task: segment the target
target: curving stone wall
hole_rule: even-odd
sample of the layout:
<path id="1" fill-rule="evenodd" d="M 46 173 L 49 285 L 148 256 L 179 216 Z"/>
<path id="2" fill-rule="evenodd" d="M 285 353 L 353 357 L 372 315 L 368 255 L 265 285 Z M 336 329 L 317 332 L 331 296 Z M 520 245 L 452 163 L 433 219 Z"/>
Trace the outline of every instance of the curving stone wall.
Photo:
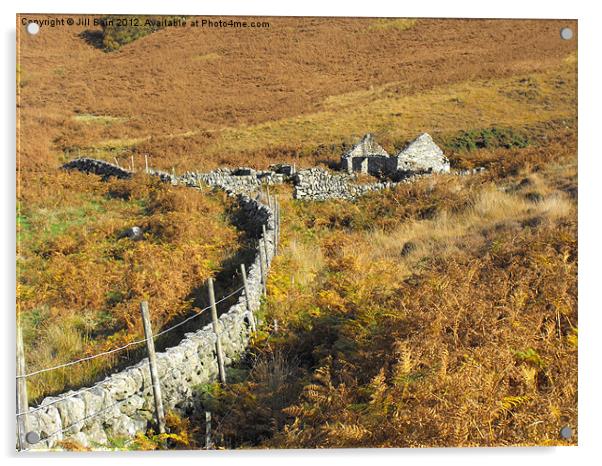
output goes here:
<path id="1" fill-rule="evenodd" d="M 123 179 L 130 178 L 133 173 L 122 168 L 117 165 L 103 161 L 89 158 L 77 158 L 63 165 L 62 168 L 69 170 L 75 169 L 87 173 L 91 173 L 107 178 L 112 176 Z"/>
<path id="2" fill-rule="evenodd" d="M 42 440 L 31 448 L 40 449 L 51 448 L 64 438 L 71 438 L 86 446 L 103 446 L 110 437 L 131 436 L 148 428 L 153 419 L 154 407 L 148 362 L 146 358 L 138 363 L 108 377 L 92 387 L 64 393 L 57 397 L 46 397 L 38 407 L 31 407 L 28 416 L 28 431 L 37 432 Z M 165 408 L 186 415 L 193 411 L 195 404 L 195 386 L 215 380 L 218 374 L 215 346 L 216 338 L 209 323 L 198 331 L 187 333 L 184 339 L 176 346 L 157 354 L 158 368 L 163 394 Z M 220 334 L 226 364 L 230 364 L 241 356 L 247 346 L 250 334 L 250 320 L 243 291 L 237 302 L 219 317 Z M 274 254 L 274 213 L 267 206 L 245 194 L 236 193 L 232 184 L 226 183 L 229 193 L 237 195 L 241 210 L 250 227 L 266 226 L 268 270 Z M 259 250 L 255 250 L 255 260 L 248 268 L 247 276 L 251 311 L 259 310 L 262 291 Z M 79 159 L 64 165 L 68 169 L 77 169 L 103 176 L 123 176 L 125 171 L 114 165 L 89 159 Z M 164 181 L 174 181 L 170 175 Z"/>
<path id="3" fill-rule="evenodd" d="M 92 387 L 44 399 L 39 407 L 32 407 L 28 416 L 29 431 L 37 432 L 42 440 L 31 448 L 51 448 L 64 438 L 71 438 L 86 446 L 103 446 L 110 437 L 131 436 L 148 428 L 153 419 L 154 410 L 148 360 L 144 359 L 138 363 L 106 378 Z M 319 200 L 338 198 L 353 200 L 366 193 L 396 186 L 396 182 L 380 182 L 368 184 L 355 184 L 353 175 L 331 173 L 321 168 L 312 168 L 299 171 L 292 176 L 270 171 L 257 171 L 246 168 L 233 169 L 220 169 L 207 173 L 188 172 L 180 176 L 149 169 L 149 175 L 160 177 L 162 181 L 196 187 L 204 184 L 225 190 L 229 195 L 237 196 L 241 211 L 252 234 L 257 235 L 262 225 L 266 225 L 268 269 L 274 254 L 273 232 L 275 227 L 273 211 L 250 195 L 260 190 L 262 184 L 278 184 L 291 181 L 295 186 L 294 196 L 298 199 Z M 215 345 L 215 336 L 209 323 L 197 331 L 188 333 L 179 344 L 157 355 L 165 408 L 186 415 L 193 411 L 196 402 L 194 386 L 216 380 L 218 373 Z M 218 318 L 226 364 L 231 364 L 246 350 L 250 334 L 250 321 L 246 307 L 246 297 L 241 295 L 236 303 Z M 63 169 L 75 169 L 105 177 L 130 178 L 132 173 L 114 164 L 87 158 L 80 158 L 65 164 Z M 259 309 L 262 290 L 259 251 L 255 250 L 255 259 L 248 269 L 249 297 L 253 313 Z M 410 182 L 423 175 L 415 175 L 402 179 L 399 183 Z M 462 175 L 479 173 L 483 168 L 456 173 Z"/>

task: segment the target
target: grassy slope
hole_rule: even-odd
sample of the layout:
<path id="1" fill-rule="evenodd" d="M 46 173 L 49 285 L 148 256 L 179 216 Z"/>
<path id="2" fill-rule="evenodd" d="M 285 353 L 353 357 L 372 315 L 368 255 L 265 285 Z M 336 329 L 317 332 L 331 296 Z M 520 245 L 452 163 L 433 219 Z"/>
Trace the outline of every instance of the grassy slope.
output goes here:
<path id="1" fill-rule="evenodd" d="M 24 131 L 36 131 L 36 140 L 22 140 L 22 150 L 28 162 L 53 164 L 63 148 L 101 149 L 100 155 L 112 158 L 111 148 L 118 153 L 133 147 L 137 153 L 149 153 L 153 164 L 161 168 L 203 168 L 225 163 L 253 162 L 263 166 L 275 156 L 286 157 L 318 144 L 329 145 L 351 140 L 355 132 L 382 131 L 389 138 L 411 139 L 417 129 L 427 129 L 431 132 L 480 127 L 490 122 L 513 121 L 526 117 L 520 114 L 521 102 L 496 91 L 514 87 L 516 97 L 527 84 L 518 82 L 520 75 L 537 73 L 536 79 L 543 80 L 574 51 L 573 45 L 557 39 L 558 21 L 526 21 L 518 24 L 506 21 L 483 21 L 476 29 L 472 21 L 418 21 L 411 29 L 367 27 L 356 19 L 308 19 L 274 18 L 269 30 L 224 31 L 167 29 L 138 40 L 115 53 L 106 54 L 84 43 L 75 28 L 48 30 L 42 38 L 22 37 L 21 72 L 25 85 L 22 97 Z M 547 81 L 539 97 L 540 120 L 566 111 L 562 106 L 545 107 L 545 96 L 556 83 Z M 122 117 L 110 124 L 92 125 L 77 121 L 78 115 Z"/>
<path id="2" fill-rule="evenodd" d="M 558 443 L 557 427 L 576 423 L 576 213 L 576 44 L 558 40 L 558 21 L 488 22 L 424 20 L 411 24 L 374 20 L 369 28 L 356 19 L 274 19 L 269 31 L 162 30 L 108 55 L 84 44 L 75 28 L 48 30 L 38 38 L 22 37 L 20 120 L 21 132 L 37 136 L 20 140 L 20 198 L 25 211 L 50 205 L 73 212 L 72 223 L 99 204 L 77 194 L 82 188 L 54 170 L 68 149 L 126 163 L 133 152 L 140 167 L 142 153 L 150 154 L 153 167 L 201 170 L 223 164 L 264 166 L 273 161 L 291 160 L 303 165 L 336 160 L 343 144 L 370 130 L 392 151 L 421 131 L 432 132 L 458 166 L 487 165 L 490 171 L 473 178 L 423 180 L 418 185 L 366 198 L 358 204 L 338 202 L 313 206 L 285 201 L 284 255 L 275 264 L 267 315 L 278 318 L 285 334 L 266 343 L 258 335 L 259 368 L 248 382 L 239 385 L 238 409 L 221 426 L 229 445 L 254 444 L 264 438 L 273 446 L 434 445 Z M 488 148 L 466 153 L 444 145 L 460 131 L 491 127 L 504 126 L 528 135 L 532 145 L 521 149 Z M 35 222 L 23 215 L 23 228 Z M 499 187 L 516 186 L 503 194 Z"/>

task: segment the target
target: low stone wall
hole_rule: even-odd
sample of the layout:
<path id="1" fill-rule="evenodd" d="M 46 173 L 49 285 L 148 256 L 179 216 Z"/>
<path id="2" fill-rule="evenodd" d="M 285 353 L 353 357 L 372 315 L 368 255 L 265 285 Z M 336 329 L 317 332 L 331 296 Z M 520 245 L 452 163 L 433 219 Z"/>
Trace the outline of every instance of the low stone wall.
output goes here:
<path id="1" fill-rule="evenodd" d="M 243 193 L 247 195 L 260 190 L 262 185 L 271 185 L 282 184 L 291 178 L 272 171 L 257 171 L 249 168 L 227 169 L 222 168 L 207 173 L 193 172 L 188 172 L 178 178 L 178 181 L 190 186 L 199 186 L 201 183 L 222 189 L 228 192 L 239 194 Z"/>
<path id="2" fill-rule="evenodd" d="M 138 363 L 106 378 L 92 387 L 65 393 L 57 397 L 46 397 L 38 407 L 32 407 L 28 416 L 29 431 L 37 432 L 42 440 L 31 448 L 51 448 L 64 438 L 71 438 L 86 446 L 103 446 L 109 437 L 132 436 L 147 429 L 153 419 L 154 408 L 148 361 L 144 359 Z M 294 197 L 298 199 L 319 200 L 338 198 L 353 200 L 366 193 L 395 186 L 395 182 L 382 182 L 367 184 L 354 184 L 354 175 L 334 174 L 319 167 L 299 171 L 292 177 L 270 171 L 256 171 L 249 169 L 220 169 L 207 173 L 187 173 L 177 177 L 165 172 L 149 170 L 150 175 L 159 176 L 163 181 L 195 187 L 205 184 L 219 188 L 238 198 L 241 211 L 252 234 L 261 236 L 261 226 L 266 225 L 268 268 L 274 254 L 273 234 L 275 229 L 273 210 L 248 195 L 259 190 L 262 184 L 277 184 L 292 180 L 295 187 Z M 215 380 L 218 374 L 215 346 L 216 338 L 210 324 L 195 332 L 187 333 L 184 339 L 176 346 L 157 354 L 158 370 L 161 381 L 165 408 L 186 415 L 191 413 L 196 405 L 195 386 Z M 226 364 L 232 363 L 246 350 L 250 334 L 250 319 L 246 307 L 246 298 L 242 293 L 237 302 L 218 318 Z M 77 159 L 64 165 L 64 169 L 74 169 L 106 177 L 129 178 L 133 173 L 109 163 L 91 159 Z M 259 251 L 255 250 L 254 262 L 248 267 L 248 280 L 249 298 L 253 313 L 259 309 L 262 290 Z M 457 173 L 461 175 L 478 173 L 481 169 Z M 416 175 L 399 182 L 411 182 L 420 175 Z"/>
<path id="3" fill-rule="evenodd" d="M 31 407 L 28 416 L 28 431 L 37 432 L 42 440 L 31 448 L 51 448 L 64 438 L 71 438 L 86 446 L 101 446 L 107 443 L 108 437 L 132 436 L 147 429 L 153 419 L 154 407 L 148 362 L 146 358 L 131 367 L 112 375 L 90 388 L 64 393 L 57 397 L 46 397 L 38 407 Z M 193 411 L 195 404 L 195 386 L 215 380 L 218 374 L 215 346 L 217 340 L 210 324 L 195 332 L 187 333 L 184 339 L 176 346 L 157 354 L 158 370 L 161 381 L 165 408 L 186 415 Z M 219 317 L 219 327 L 226 364 L 231 364 L 246 350 L 250 334 L 250 319 L 243 290 L 237 302 Z M 274 237 L 275 219 L 271 209 L 245 194 L 237 194 L 241 210 L 249 225 L 256 230 L 258 225 L 266 225 L 266 233 L 268 268 L 274 254 Z M 247 276 L 251 311 L 259 310 L 262 291 L 259 250 L 255 250 L 255 260 L 248 268 Z M 80 159 L 66 164 L 65 168 L 80 169 L 103 176 L 117 176 L 116 166 L 102 162 L 92 163 L 87 160 Z"/>
<path id="4" fill-rule="evenodd" d="M 355 184 L 353 175 L 339 174 L 335 174 L 321 168 L 311 168 L 297 172 L 294 178 L 295 189 L 294 196 L 297 199 L 318 200 L 337 199 L 342 199 L 353 200 L 366 193 L 392 187 L 397 184 L 393 182 L 381 182 L 366 184 Z"/>
<path id="5" fill-rule="evenodd" d="M 339 199 L 354 200 L 367 193 L 393 187 L 397 184 L 411 182 L 423 175 L 406 175 L 399 181 L 382 181 L 373 183 L 359 184 L 354 182 L 356 174 L 336 173 L 317 167 L 298 171 L 289 176 L 269 170 L 260 171 L 248 168 L 238 168 L 234 169 L 222 168 L 209 172 L 187 172 L 179 176 L 175 176 L 169 173 L 157 170 L 149 170 L 148 174 L 159 177 L 162 181 L 194 187 L 205 185 L 221 189 L 232 195 L 244 194 L 249 196 L 260 191 L 263 185 L 276 185 L 291 181 L 295 188 L 293 196 L 297 199 L 320 201 L 331 199 Z M 91 159 L 81 158 L 66 164 L 64 168 L 77 169 L 106 176 L 131 177 L 131 173 L 114 165 Z M 100 164 L 104 164 L 107 170 L 104 174 Z"/>
<path id="6" fill-rule="evenodd" d="M 77 158 L 63 165 L 63 169 L 71 170 L 74 169 L 87 173 L 91 173 L 107 178 L 112 176 L 123 179 L 129 178 L 133 175 L 131 172 L 120 167 L 114 164 L 99 160 L 88 158 Z"/>
<path id="7" fill-rule="evenodd" d="M 363 184 L 357 184 L 355 175 L 351 174 L 345 174 L 333 173 L 321 168 L 310 168 L 296 173 L 293 180 L 295 187 L 293 196 L 297 199 L 316 201 L 322 201 L 332 199 L 339 199 L 354 200 L 367 193 L 392 188 L 403 183 L 411 183 L 423 177 L 433 175 L 430 173 L 417 173 L 404 175 L 400 173 L 401 178 L 397 181 L 386 181 Z M 464 176 L 478 174 L 483 172 L 486 168 L 480 167 L 467 170 L 452 171 L 449 175 Z"/>

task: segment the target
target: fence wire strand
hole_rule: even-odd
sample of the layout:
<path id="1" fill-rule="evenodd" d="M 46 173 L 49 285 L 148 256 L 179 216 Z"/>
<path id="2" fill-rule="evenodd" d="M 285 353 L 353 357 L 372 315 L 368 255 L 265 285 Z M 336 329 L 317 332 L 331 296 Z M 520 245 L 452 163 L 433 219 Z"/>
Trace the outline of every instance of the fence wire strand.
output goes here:
<path id="1" fill-rule="evenodd" d="M 39 439 L 37 443 L 47 440 L 54 436 L 67 431 L 87 420 L 98 416 L 131 398 L 131 396 L 123 400 L 120 400 L 97 412 L 90 414 L 66 427 L 57 430 Z M 75 397 L 83 393 L 90 391 L 103 385 L 106 381 L 102 381 L 90 387 L 84 388 L 70 394 L 47 403 L 25 412 L 17 413 L 17 424 L 19 424 L 18 417 L 34 413 L 38 411 L 49 407 L 64 400 Z M 153 339 L 165 334 L 179 327 L 193 319 L 199 316 L 205 311 L 212 307 L 208 306 L 183 321 L 168 328 L 154 335 Z M 216 305 L 230 298 L 245 288 L 242 286 L 225 296 L 215 303 Z M 124 347 L 138 343 L 147 341 L 144 339 L 129 344 Z M 19 438 L 21 438 L 20 425 L 17 426 Z M 21 451 L 30 451 L 31 447 L 27 448 L 21 448 Z M 122 347 L 110 351 L 113 352 L 125 348 Z M 109 354 L 111 352 L 106 352 L 98 355 Z M 80 362 L 87 359 L 83 358 L 76 362 Z M 61 365 L 56 368 L 66 367 L 65 365 Z M 146 359 L 145 363 L 146 365 L 150 362 Z M 53 368 L 47 369 L 52 370 Z"/>
<path id="2" fill-rule="evenodd" d="M 63 433 L 84 422 L 89 419 L 96 417 L 104 413 L 120 404 L 125 402 L 130 399 L 134 395 L 132 395 L 122 400 L 120 400 L 97 412 L 88 415 L 66 427 L 57 430 L 39 439 L 37 443 L 45 441 L 61 433 Z M 66 399 L 74 397 L 83 393 L 94 389 L 102 385 L 104 381 L 98 383 L 91 387 L 85 388 L 61 398 L 45 404 L 25 413 L 18 413 L 17 417 L 27 414 L 30 414 L 39 410 L 44 409 Z M 153 336 L 153 338 L 168 332 L 199 315 L 204 311 L 210 308 L 210 306 L 202 310 L 193 316 Z M 244 288 L 242 287 L 217 301 L 216 304 L 220 303 L 231 297 Z M 247 378 L 248 379 L 258 363 L 257 359 Z M 23 448 L 19 451 L 30 451 L 31 447 L 27 448 Z M 145 365 L 148 365 L 149 361 L 145 360 Z M 233 404 L 230 409 L 230 412 L 233 408 Z M 218 428 L 221 424 L 221 421 L 218 425 Z"/>
<path id="3" fill-rule="evenodd" d="M 102 356 L 104 356 L 112 354 L 147 341 L 148 339 L 144 338 L 126 344 L 120 347 L 93 355 L 75 360 L 70 362 L 58 365 L 53 367 L 41 369 L 33 372 L 16 376 L 17 379 L 26 378 L 43 373 L 71 366 L 83 362 L 92 360 Z M 153 339 L 167 333 L 197 317 L 207 310 L 211 308 L 211 306 L 207 306 L 185 320 L 154 335 L 153 334 Z M 215 303 L 216 305 L 228 299 L 245 288 L 241 286 L 236 290 L 224 297 Z"/>
<path id="4" fill-rule="evenodd" d="M 96 417 L 106 412 L 120 404 L 124 403 L 134 396 L 134 393 L 128 397 L 122 400 L 116 402 L 99 411 L 86 416 L 79 420 L 74 422 L 68 426 L 57 430 L 40 438 L 36 444 L 47 440 L 59 434 L 63 433 L 84 422 L 89 419 Z M 27 451 L 31 450 L 31 447 L 20 450 L 23 451 Z"/>

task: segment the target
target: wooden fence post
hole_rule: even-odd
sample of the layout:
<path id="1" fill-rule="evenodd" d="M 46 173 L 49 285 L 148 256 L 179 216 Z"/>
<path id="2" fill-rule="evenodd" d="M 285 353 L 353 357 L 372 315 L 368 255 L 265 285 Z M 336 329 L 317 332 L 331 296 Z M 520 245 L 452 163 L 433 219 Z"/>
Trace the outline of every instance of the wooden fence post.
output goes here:
<path id="1" fill-rule="evenodd" d="M 213 278 L 209 277 L 208 280 L 209 297 L 210 301 L 212 322 L 214 332 L 216 336 L 216 349 L 218 366 L 219 376 L 220 380 L 222 384 L 226 384 L 226 377 L 224 365 L 224 360 L 218 325 L 217 309 L 216 306 L 213 282 Z"/>
<path id="2" fill-rule="evenodd" d="M 145 173 L 149 174 L 148 173 L 149 171 L 148 162 L 148 155 L 146 154 L 144 155 L 145 161 Z"/>
<path id="3" fill-rule="evenodd" d="M 256 325 L 254 316 L 251 307 L 250 299 L 247 281 L 246 271 L 244 263 L 241 266 L 241 271 L 245 296 L 246 308 L 250 316 L 251 322 L 250 320 L 252 332 L 256 332 Z"/>
<path id="4" fill-rule="evenodd" d="M 17 414 L 22 413 L 27 413 L 29 411 L 26 378 L 20 376 L 26 375 L 26 370 L 22 332 L 19 316 L 17 314 L 16 347 L 16 372 L 17 376 L 16 385 L 16 410 Z M 27 414 L 24 414 L 17 417 L 18 451 L 24 450 L 27 446 L 26 436 L 29 428 L 28 418 Z"/>
<path id="5" fill-rule="evenodd" d="M 263 244 L 264 252 L 266 260 L 266 283 L 267 281 L 267 271 L 269 267 L 270 260 L 269 259 L 268 250 L 267 237 L 267 233 L 265 223 L 262 227 L 263 239 Z M 267 282 L 266 285 L 267 287 Z"/>
<path id="6" fill-rule="evenodd" d="M 206 411 L 205 413 L 206 429 L 206 445 L 205 447 L 208 451 L 211 447 L 211 412 Z"/>
<path id="7" fill-rule="evenodd" d="M 261 243 L 261 240 L 258 240 L 258 247 L 260 258 L 260 269 L 262 288 L 262 293 L 265 297 L 266 295 L 267 290 L 266 283 L 266 272 L 267 268 L 265 259 L 264 250 Z"/>
<path id="8" fill-rule="evenodd" d="M 274 254 L 277 255 L 278 253 L 279 231 L 280 225 L 280 208 L 278 199 L 276 198 L 274 203 L 275 207 L 274 230 Z"/>
<path id="9" fill-rule="evenodd" d="M 155 407 L 156 422 L 160 433 L 165 433 L 165 417 L 162 399 L 160 383 L 157 366 L 157 363 L 150 317 L 149 313 L 148 302 L 142 301 L 140 305 L 148 354 L 149 364 Z"/>

